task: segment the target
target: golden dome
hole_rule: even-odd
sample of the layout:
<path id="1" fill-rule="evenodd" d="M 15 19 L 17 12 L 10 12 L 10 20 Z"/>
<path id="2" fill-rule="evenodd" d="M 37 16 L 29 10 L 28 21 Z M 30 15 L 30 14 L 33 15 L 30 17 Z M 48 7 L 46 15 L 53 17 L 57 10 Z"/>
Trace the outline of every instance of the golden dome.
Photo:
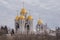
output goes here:
<path id="1" fill-rule="evenodd" d="M 43 22 L 40 18 L 38 21 L 38 24 L 43 24 Z"/>
<path id="2" fill-rule="evenodd" d="M 19 16 L 16 16 L 16 20 L 19 20 Z"/>
<path id="3" fill-rule="evenodd" d="M 24 20 L 25 18 L 25 17 L 21 15 L 19 18 L 20 20 Z"/>
<path id="4" fill-rule="evenodd" d="M 31 20 L 34 18 L 31 16 L 32 15 L 28 16 L 28 18 L 26 19 Z"/>
<path id="5" fill-rule="evenodd" d="M 23 15 L 27 13 L 26 9 L 24 8 L 22 8 L 21 13 L 22 15 L 23 13 Z"/>

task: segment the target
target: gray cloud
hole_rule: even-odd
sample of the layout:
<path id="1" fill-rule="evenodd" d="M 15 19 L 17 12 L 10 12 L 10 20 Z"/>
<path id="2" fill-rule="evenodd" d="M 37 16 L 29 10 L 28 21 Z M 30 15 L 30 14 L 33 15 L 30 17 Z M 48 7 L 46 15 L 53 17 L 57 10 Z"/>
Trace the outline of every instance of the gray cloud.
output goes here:
<path id="1" fill-rule="evenodd" d="M 24 0 L 25 4 L 26 5 L 24 5 L 27 10 L 31 10 L 30 13 L 33 17 L 34 19 L 34 23 L 36 23 L 35 26 L 37 23 L 37 21 L 39 17 L 40 16 L 44 23 L 47 23 L 50 28 L 55 28 L 56 25 L 59 25 L 60 27 L 60 0 L 29 0 L 31 1 L 27 0 Z M 0 0 L 0 24 L 4 24 L 5 26 L 5 24 L 12 28 L 14 27 L 14 21 L 16 14 L 16 10 L 19 10 L 19 13 L 21 8 L 22 8 L 22 4 L 23 0 Z"/>

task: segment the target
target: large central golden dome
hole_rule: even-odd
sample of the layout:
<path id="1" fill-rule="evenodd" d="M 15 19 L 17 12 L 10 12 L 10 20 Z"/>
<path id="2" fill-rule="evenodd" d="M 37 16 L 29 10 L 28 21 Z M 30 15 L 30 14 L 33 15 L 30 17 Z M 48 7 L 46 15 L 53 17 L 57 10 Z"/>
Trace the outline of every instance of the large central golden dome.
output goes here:
<path id="1" fill-rule="evenodd" d="M 25 14 L 27 13 L 26 9 L 24 8 L 22 8 L 20 14 L 24 15 Z"/>
<path id="2" fill-rule="evenodd" d="M 38 24 L 43 24 L 43 22 L 40 18 L 38 21 Z"/>

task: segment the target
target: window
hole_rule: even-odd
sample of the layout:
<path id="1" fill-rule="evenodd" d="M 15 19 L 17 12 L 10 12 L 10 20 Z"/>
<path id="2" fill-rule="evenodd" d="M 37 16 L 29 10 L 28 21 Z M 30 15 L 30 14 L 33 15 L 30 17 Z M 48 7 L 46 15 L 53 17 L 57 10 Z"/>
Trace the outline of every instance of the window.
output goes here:
<path id="1" fill-rule="evenodd" d="M 29 30 L 29 25 L 27 25 L 27 30 Z"/>

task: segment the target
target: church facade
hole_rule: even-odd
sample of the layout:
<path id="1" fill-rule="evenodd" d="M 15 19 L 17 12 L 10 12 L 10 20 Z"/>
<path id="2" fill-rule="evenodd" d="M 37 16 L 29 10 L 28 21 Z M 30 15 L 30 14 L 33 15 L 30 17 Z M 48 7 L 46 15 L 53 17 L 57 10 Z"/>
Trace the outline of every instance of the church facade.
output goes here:
<path id="1" fill-rule="evenodd" d="M 15 20 L 15 24 L 16 32 L 24 34 L 27 33 L 33 33 L 33 17 L 31 15 L 27 15 L 27 12 L 25 8 L 22 8 L 20 14 L 20 16 L 17 15 Z"/>

